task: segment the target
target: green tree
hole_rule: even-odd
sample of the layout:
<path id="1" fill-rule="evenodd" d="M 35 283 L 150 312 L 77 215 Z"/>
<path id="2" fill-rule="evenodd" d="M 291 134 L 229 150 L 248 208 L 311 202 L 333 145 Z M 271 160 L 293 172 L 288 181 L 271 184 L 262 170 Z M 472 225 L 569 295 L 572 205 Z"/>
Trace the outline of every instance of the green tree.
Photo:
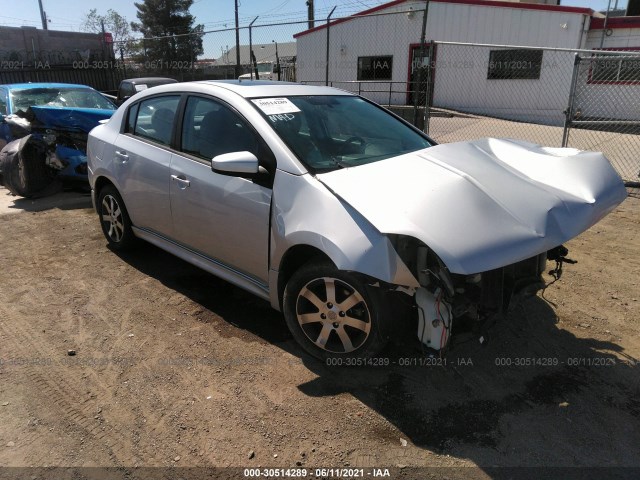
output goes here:
<path id="1" fill-rule="evenodd" d="M 196 19 L 188 12 L 194 0 L 143 0 L 143 3 L 134 3 L 138 10 L 137 15 L 139 23 L 132 22 L 131 26 L 133 30 L 141 33 L 145 37 L 143 41 L 145 54 L 148 61 L 160 62 L 166 68 L 171 69 L 175 68 L 172 62 L 192 62 L 203 53 L 202 39 L 203 25 L 194 25 Z"/>
<path id="2" fill-rule="evenodd" d="M 116 55 L 120 55 L 121 49 L 125 55 L 130 55 L 133 51 L 130 45 L 134 44 L 128 21 L 122 16 L 112 9 L 107 10 L 105 15 L 98 14 L 97 9 L 91 9 L 84 17 L 82 24 L 82 30 L 89 32 L 102 33 L 104 24 L 104 31 L 111 34 L 114 42 L 113 46 L 116 52 Z"/>

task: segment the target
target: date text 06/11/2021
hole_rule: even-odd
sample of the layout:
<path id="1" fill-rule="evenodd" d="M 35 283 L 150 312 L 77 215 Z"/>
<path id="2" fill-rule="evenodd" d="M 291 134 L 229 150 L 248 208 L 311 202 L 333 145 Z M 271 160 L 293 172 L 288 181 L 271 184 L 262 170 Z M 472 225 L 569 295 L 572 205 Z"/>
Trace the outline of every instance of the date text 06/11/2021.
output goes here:
<path id="1" fill-rule="evenodd" d="M 387 468 L 308 468 L 245 468 L 242 475 L 246 478 L 309 478 L 313 479 L 320 478 L 339 478 L 343 479 L 366 478 L 391 478 L 391 471 Z"/>
<path id="2" fill-rule="evenodd" d="M 444 367 L 448 365 L 455 366 L 473 366 L 473 360 L 469 357 L 461 357 L 450 359 L 443 357 L 432 356 L 434 357 L 404 357 L 393 359 L 386 357 L 382 357 L 360 358 L 356 357 L 352 358 L 342 358 L 337 357 L 325 359 L 326 366 L 351 366 L 374 367 L 386 367 L 390 366 L 411 367 Z"/>

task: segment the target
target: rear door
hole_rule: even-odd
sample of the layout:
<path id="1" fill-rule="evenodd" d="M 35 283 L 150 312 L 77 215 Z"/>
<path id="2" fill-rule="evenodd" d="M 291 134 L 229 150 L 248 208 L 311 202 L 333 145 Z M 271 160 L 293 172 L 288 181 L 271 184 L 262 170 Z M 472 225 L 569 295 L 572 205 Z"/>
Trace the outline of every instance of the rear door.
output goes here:
<path id="1" fill-rule="evenodd" d="M 133 224 L 137 227 L 161 234 L 168 237 L 172 237 L 172 225 L 170 207 L 170 161 L 172 153 L 169 149 L 173 134 L 180 95 L 155 95 L 131 106 L 127 115 L 127 124 L 124 132 L 118 136 L 113 151 L 113 170 Z"/>
<path id="2" fill-rule="evenodd" d="M 232 269 L 245 274 L 266 284 L 268 275 L 269 218 L 272 190 L 268 175 L 258 180 L 214 173 L 211 169 L 211 159 L 216 155 L 238 151 L 249 151 L 255 154 L 266 168 L 273 172 L 275 161 L 271 152 L 254 130 L 232 107 L 214 98 L 194 95 L 187 98 L 180 135 L 179 152 L 173 155 L 171 163 L 171 208 L 175 238 L 182 244 Z"/>

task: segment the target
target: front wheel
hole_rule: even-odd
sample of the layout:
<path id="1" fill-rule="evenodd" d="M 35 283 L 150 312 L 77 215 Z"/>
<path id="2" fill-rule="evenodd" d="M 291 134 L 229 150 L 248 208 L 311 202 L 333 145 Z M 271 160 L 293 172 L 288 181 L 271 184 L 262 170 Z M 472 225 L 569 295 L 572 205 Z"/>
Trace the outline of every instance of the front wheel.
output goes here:
<path id="1" fill-rule="evenodd" d="M 283 301 L 284 316 L 291 333 L 299 344 L 310 354 L 320 359 L 337 358 L 364 358 L 372 356 L 381 350 L 387 342 L 386 327 L 386 319 L 377 294 L 371 293 L 362 280 L 351 273 L 339 270 L 330 263 L 309 263 L 295 273 L 286 285 Z"/>
<path id="2" fill-rule="evenodd" d="M 122 199 L 116 188 L 111 185 L 107 185 L 100 190 L 98 197 L 98 208 L 102 230 L 110 246 L 117 250 L 125 250 L 131 248 L 135 242 L 135 237 L 132 230 L 130 220 L 126 208 Z"/>

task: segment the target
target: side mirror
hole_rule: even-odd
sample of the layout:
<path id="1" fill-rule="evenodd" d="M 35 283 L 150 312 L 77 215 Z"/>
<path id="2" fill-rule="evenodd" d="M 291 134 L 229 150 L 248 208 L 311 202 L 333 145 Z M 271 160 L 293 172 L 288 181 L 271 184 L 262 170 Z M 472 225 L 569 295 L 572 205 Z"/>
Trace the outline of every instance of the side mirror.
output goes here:
<path id="1" fill-rule="evenodd" d="M 255 155 L 247 151 L 238 151 L 240 152 L 235 152 L 218 155 L 212 159 L 212 170 L 217 173 L 231 175 L 243 176 L 256 174 L 260 171 L 259 162 Z"/>

